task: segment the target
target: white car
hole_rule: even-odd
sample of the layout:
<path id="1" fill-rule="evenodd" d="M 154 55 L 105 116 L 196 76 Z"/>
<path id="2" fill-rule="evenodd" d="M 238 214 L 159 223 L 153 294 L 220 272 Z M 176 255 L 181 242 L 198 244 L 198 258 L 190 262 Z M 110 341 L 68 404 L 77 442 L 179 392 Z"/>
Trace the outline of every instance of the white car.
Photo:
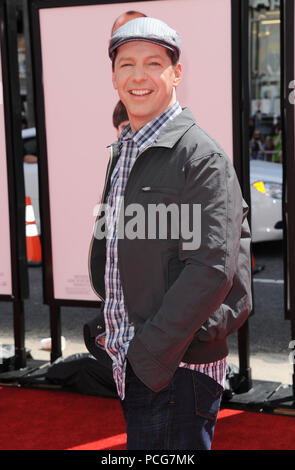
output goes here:
<path id="1" fill-rule="evenodd" d="M 283 181 L 282 164 L 263 161 L 261 160 L 250 160 L 250 167 L 251 201 L 251 223 L 252 241 L 253 243 L 266 241 L 281 240 L 283 236 L 282 201 Z"/>

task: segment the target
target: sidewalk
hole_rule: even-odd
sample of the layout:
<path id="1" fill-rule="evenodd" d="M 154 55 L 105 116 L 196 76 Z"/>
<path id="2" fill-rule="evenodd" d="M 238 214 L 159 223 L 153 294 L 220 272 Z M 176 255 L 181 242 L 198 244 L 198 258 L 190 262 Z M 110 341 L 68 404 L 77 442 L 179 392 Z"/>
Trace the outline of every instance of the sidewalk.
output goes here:
<path id="1" fill-rule="evenodd" d="M 264 353 L 252 354 L 250 357 L 250 364 L 252 375 L 252 379 L 278 382 L 291 385 L 292 383 L 293 365 L 289 363 L 288 356 L 284 355 Z M 50 361 L 50 351 L 41 350 L 40 340 L 27 338 L 25 343 L 26 348 L 30 350 L 32 356 L 34 360 Z M 66 346 L 63 352 L 63 357 L 67 357 L 73 354 L 80 353 L 86 353 L 88 352 L 83 342 L 71 340 L 66 338 Z M 234 364 L 239 368 L 239 361 L 238 354 L 234 353 L 230 353 L 227 359 L 228 363 Z M 0 343 L 5 344 L 12 344 L 12 338 L 0 336 Z"/>

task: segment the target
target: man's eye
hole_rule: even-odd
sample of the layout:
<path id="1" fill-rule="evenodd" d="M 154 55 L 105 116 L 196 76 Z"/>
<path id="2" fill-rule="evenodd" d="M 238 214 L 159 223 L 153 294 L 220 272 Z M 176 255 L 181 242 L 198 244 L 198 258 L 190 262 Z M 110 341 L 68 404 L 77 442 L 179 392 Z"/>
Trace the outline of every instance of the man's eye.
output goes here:
<path id="1" fill-rule="evenodd" d="M 131 64 L 129 63 L 125 63 L 127 64 L 122 64 L 121 67 L 131 66 Z"/>
<path id="2" fill-rule="evenodd" d="M 159 66 L 161 64 L 156 62 L 151 62 L 150 65 L 157 66 Z"/>

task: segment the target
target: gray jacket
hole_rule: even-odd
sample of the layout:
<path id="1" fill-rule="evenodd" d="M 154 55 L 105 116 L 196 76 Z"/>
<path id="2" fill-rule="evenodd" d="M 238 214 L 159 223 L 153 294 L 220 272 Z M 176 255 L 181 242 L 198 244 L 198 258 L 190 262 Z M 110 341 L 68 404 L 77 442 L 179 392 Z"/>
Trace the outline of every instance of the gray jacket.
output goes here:
<path id="1" fill-rule="evenodd" d="M 181 204 L 189 204 L 190 208 L 197 204 L 201 206 L 201 217 L 198 222 L 201 233 L 199 245 L 192 250 L 181 230 L 178 239 L 172 237 L 173 229 L 168 219 L 167 238 L 119 238 L 118 243 L 119 270 L 130 323 L 135 326 L 135 334 L 128 348 L 128 358 L 138 378 L 155 392 L 167 386 L 181 361 L 192 363 L 208 363 L 225 357 L 228 353 L 226 337 L 238 329 L 247 319 L 252 307 L 251 289 L 250 234 L 246 216 L 249 209 L 243 200 L 237 177 L 231 162 L 217 142 L 197 125 L 190 111 L 186 107 L 182 113 L 166 126 L 152 146 L 139 155 L 131 171 L 124 194 L 124 207 L 134 203 L 141 204 L 147 213 L 149 204 L 176 204 L 181 213 Z M 94 236 L 92 240 L 89 255 L 89 271 L 93 289 L 103 301 L 105 297 L 104 276 L 106 253 L 106 239 L 98 239 Z M 112 147 L 112 157 L 109 163 L 103 197 L 104 202 L 109 189 L 110 176 L 118 157 L 116 142 Z M 191 231 L 196 228 L 192 210 L 189 217 Z M 122 212 L 125 224 L 131 219 Z"/>

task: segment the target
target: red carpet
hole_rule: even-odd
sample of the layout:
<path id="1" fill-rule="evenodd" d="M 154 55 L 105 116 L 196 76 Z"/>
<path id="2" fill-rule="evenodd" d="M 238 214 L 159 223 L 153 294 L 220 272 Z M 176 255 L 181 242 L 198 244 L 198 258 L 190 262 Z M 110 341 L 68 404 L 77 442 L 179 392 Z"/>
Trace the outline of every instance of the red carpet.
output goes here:
<path id="1" fill-rule="evenodd" d="M 126 443 L 125 425 L 119 401 L 114 399 L 109 399 L 57 391 L 51 391 L 4 387 L 0 387 L 0 450 L 62 450 L 66 449 L 89 450 L 124 450 Z M 295 446 L 295 419 L 290 417 L 223 409 L 219 414 L 212 449 L 219 450 L 293 450 Z"/>
<path id="2" fill-rule="evenodd" d="M 218 420 L 216 426 L 212 449 L 217 450 L 295 450 L 295 418 L 270 414 L 249 412 L 237 410 L 222 409 L 219 413 Z"/>

